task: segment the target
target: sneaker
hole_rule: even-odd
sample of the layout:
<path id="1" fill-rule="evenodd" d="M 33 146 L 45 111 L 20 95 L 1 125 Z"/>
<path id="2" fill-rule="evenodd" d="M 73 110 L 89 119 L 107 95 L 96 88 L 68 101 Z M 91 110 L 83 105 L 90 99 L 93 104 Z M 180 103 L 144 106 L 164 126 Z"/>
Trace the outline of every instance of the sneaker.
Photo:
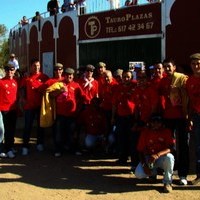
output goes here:
<path id="1" fill-rule="evenodd" d="M 7 158 L 8 157 L 6 153 L 2 152 L 1 154 L 0 152 L 0 158 Z"/>
<path id="2" fill-rule="evenodd" d="M 61 157 L 61 153 L 59 152 L 55 152 L 54 155 L 56 157 Z"/>
<path id="3" fill-rule="evenodd" d="M 44 150 L 44 146 L 42 144 L 38 144 L 36 148 L 39 152 L 45 151 Z"/>
<path id="4" fill-rule="evenodd" d="M 168 193 L 172 192 L 173 189 L 172 188 L 171 184 L 164 184 L 164 193 Z"/>
<path id="5" fill-rule="evenodd" d="M 196 180 L 195 178 L 192 182 L 191 180 L 192 185 L 198 185 L 200 182 L 200 177 L 198 176 L 197 175 Z"/>
<path id="6" fill-rule="evenodd" d="M 28 148 L 24 147 L 22 149 L 22 155 L 24 156 L 28 155 L 29 151 Z"/>
<path id="7" fill-rule="evenodd" d="M 12 150 L 11 150 L 7 152 L 7 157 L 10 158 L 14 158 L 15 156 L 15 155 Z"/>
<path id="8" fill-rule="evenodd" d="M 188 183 L 186 177 L 180 177 L 179 184 L 182 185 L 187 185 Z"/>
<path id="9" fill-rule="evenodd" d="M 134 174 L 135 172 L 136 167 L 135 166 L 131 166 L 130 171 L 131 174 Z"/>

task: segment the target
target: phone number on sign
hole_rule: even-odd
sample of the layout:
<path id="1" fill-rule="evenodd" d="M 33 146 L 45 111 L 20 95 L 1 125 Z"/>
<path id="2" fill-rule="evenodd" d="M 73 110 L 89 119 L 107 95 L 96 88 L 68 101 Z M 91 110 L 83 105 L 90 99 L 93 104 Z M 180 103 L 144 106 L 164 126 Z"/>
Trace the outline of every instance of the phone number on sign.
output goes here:
<path id="1" fill-rule="evenodd" d="M 106 33 L 117 33 L 131 31 L 149 30 L 153 28 L 154 23 L 152 22 L 148 22 L 146 23 L 140 23 L 128 25 L 121 25 L 117 27 L 106 27 Z"/>

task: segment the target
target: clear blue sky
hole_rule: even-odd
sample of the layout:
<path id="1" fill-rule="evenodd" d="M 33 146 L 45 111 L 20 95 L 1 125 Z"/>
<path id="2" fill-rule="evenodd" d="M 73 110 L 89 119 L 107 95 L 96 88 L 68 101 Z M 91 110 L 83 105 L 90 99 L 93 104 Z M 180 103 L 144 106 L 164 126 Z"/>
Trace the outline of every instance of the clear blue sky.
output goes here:
<path id="1" fill-rule="evenodd" d="M 0 22 L 0 24 L 4 24 L 7 28 L 9 30 L 15 26 L 21 20 L 22 16 L 26 15 L 28 19 L 29 18 L 33 17 L 36 11 L 40 11 L 41 13 L 46 11 L 46 5 L 48 1 L 49 0 L 1 0 Z"/>
<path id="2" fill-rule="evenodd" d="M 29 18 L 33 17 L 36 11 L 38 11 L 41 13 L 46 12 L 47 2 L 50 0 L 1 0 L 0 22 L 0 24 L 4 24 L 7 27 L 8 31 L 16 25 L 21 19 L 24 15 L 28 18 Z M 102 2 L 106 5 L 108 4 L 107 0 L 86 0 L 88 5 L 93 1 Z M 148 1 L 146 0 L 139 0 L 139 3 L 145 3 Z M 120 0 L 122 6 L 125 1 L 126 0 L 124 0 Z M 62 5 L 63 1 L 64 0 L 60 0 L 60 4 Z"/>

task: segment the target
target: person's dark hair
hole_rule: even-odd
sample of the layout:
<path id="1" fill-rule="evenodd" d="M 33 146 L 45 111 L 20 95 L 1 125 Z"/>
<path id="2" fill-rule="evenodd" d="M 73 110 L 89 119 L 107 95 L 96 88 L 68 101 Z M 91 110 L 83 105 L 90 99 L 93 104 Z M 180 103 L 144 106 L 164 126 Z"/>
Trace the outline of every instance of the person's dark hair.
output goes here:
<path id="1" fill-rule="evenodd" d="M 39 62 L 39 59 L 37 58 L 32 58 L 30 62 L 31 65 L 36 62 Z"/>
<path id="2" fill-rule="evenodd" d="M 156 60 L 154 63 L 154 65 L 161 64 L 162 64 L 162 61 L 160 60 Z M 163 60 L 163 62 L 164 62 L 164 61 Z"/>
<path id="3" fill-rule="evenodd" d="M 128 69 L 126 70 L 127 69 L 123 70 L 123 74 L 126 73 L 131 73 L 132 75 L 132 71 Z"/>
<path id="4" fill-rule="evenodd" d="M 163 63 L 173 63 L 171 64 L 176 65 L 175 62 L 175 60 L 171 58 L 167 58 L 163 60 Z"/>

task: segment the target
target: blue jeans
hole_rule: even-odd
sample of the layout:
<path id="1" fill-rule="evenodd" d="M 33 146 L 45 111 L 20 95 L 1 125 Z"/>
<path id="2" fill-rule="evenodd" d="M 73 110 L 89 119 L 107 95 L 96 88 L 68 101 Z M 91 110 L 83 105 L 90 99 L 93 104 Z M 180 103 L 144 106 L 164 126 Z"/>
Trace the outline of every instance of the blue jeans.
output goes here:
<path id="1" fill-rule="evenodd" d="M 200 175 L 200 114 L 196 113 L 193 116 L 192 121 L 193 119 L 193 130 L 195 137 L 195 144 L 196 160 L 196 172 L 199 177 Z"/>
<path id="2" fill-rule="evenodd" d="M 103 141 L 103 135 L 95 135 L 87 134 L 85 138 L 85 144 L 88 149 L 90 149 L 96 146 L 98 143 L 99 142 Z"/>
<path id="3" fill-rule="evenodd" d="M 157 170 L 155 169 L 160 168 L 164 170 L 164 174 L 163 183 L 166 184 L 170 184 L 172 183 L 172 179 L 174 164 L 174 157 L 171 153 L 167 153 L 169 154 L 162 156 L 158 159 L 156 161 L 153 169 L 152 170 L 152 175 L 156 175 L 157 171 Z M 135 173 L 136 178 L 142 179 L 145 178 L 149 177 L 149 175 L 145 174 L 141 161 L 136 168 Z"/>
<path id="4" fill-rule="evenodd" d="M 36 117 L 37 123 L 37 144 L 44 144 L 44 128 L 41 128 L 40 125 L 40 108 L 35 108 L 37 109 L 33 109 L 25 110 L 25 126 L 23 136 L 23 147 L 24 147 L 28 148 L 29 146 L 30 137 L 33 125 L 33 123 Z"/>

